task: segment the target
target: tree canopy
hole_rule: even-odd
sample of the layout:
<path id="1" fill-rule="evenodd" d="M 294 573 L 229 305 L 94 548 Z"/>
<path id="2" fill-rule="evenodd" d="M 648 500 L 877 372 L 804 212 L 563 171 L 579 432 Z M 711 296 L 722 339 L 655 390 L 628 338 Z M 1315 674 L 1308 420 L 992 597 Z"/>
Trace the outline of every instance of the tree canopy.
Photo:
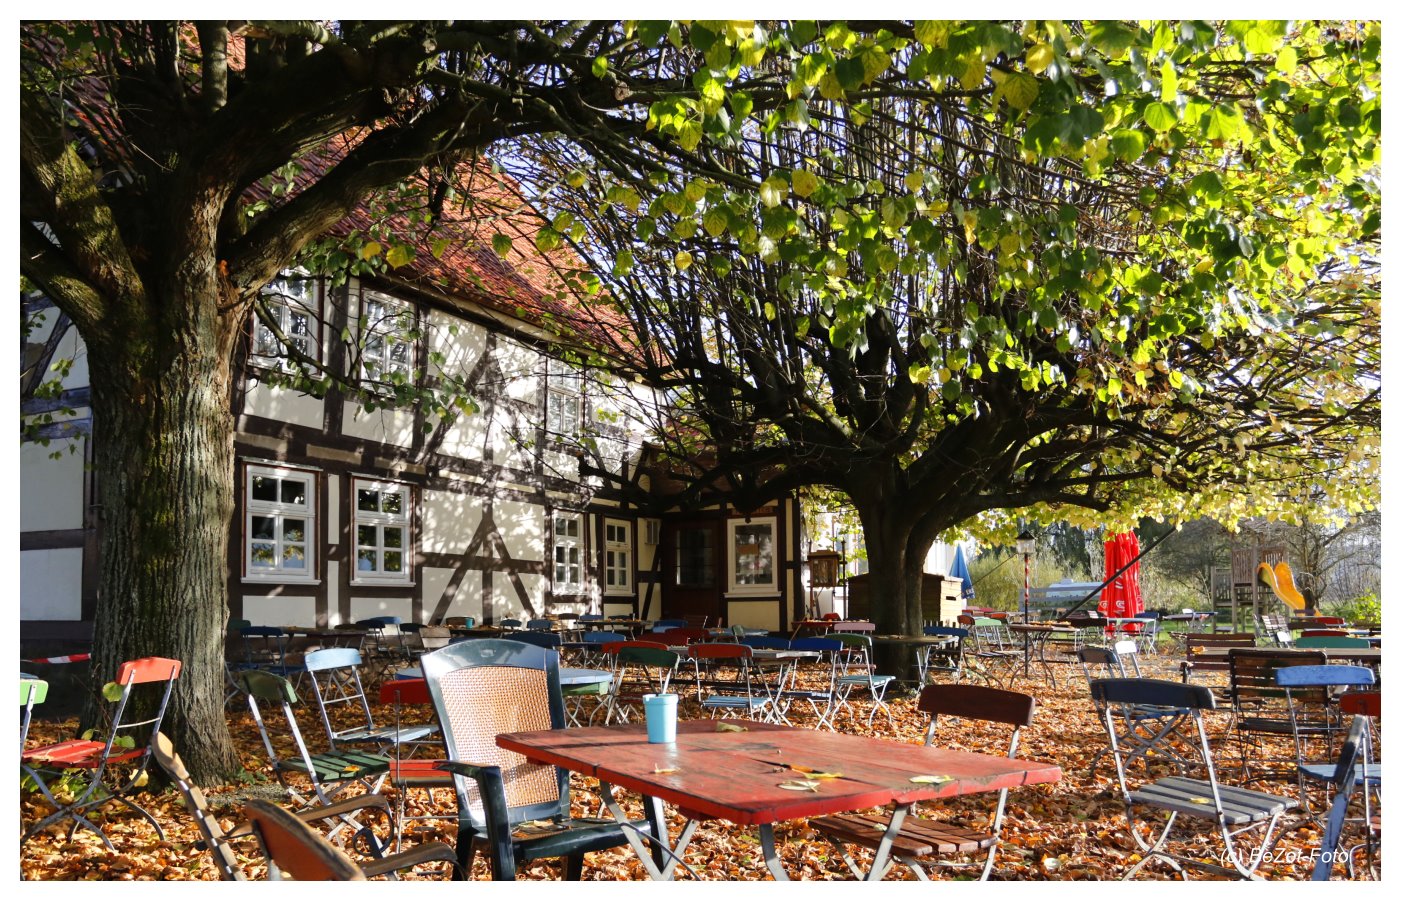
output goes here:
<path id="1" fill-rule="evenodd" d="M 859 35 L 837 23 L 788 55 L 787 105 L 737 124 L 747 99 L 725 81 L 744 68 L 717 34 L 693 28 L 685 34 L 713 65 L 696 76 L 703 100 L 651 113 L 654 130 L 683 134 L 682 111 L 697 115 L 724 177 L 642 171 L 582 179 L 588 160 L 556 140 L 540 142 L 533 180 L 547 189 L 556 231 L 574 240 L 648 345 L 646 354 L 619 353 L 625 366 L 674 390 L 687 413 L 677 434 L 702 437 L 737 469 L 784 466 L 768 491 L 819 481 L 858 497 L 879 473 L 899 472 L 902 499 L 945 527 L 990 509 L 1029 508 L 1035 516 L 1130 525 L 1141 515 L 1296 516 L 1318 509 L 1320 485 L 1333 509 L 1357 511 L 1375 503 L 1379 405 L 1379 31 L 1376 25 L 1266 22 L 921 23 Z M 890 89 L 893 80 L 926 88 L 921 94 Z"/>

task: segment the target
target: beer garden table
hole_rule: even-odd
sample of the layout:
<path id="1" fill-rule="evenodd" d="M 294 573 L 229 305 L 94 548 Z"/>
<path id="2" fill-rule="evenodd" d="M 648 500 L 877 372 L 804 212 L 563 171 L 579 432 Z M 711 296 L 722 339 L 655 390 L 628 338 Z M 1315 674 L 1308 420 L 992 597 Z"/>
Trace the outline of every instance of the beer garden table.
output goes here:
<path id="1" fill-rule="evenodd" d="M 614 787 L 641 793 L 653 833 L 669 844 L 663 805 L 672 804 L 687 821 L 665 866 L 658 867 L 635 830 L 625 830 L 630 842 L 652 879 L 669 879 L 700 822 L 719 818 L 743 826 L 757 826 L 766 866 L 777 881 L 789 879 L 775 846 L 774 823 L 894 804 L 887 831 L 867 878 L 879 878 L 892 843 L 912 803 L 1060 780 L 1062 770 L 1057 765 L 758 722 L 745 722 L 743 731 L 728 731 L 734 725 L 708 720 L 678 722 L 675 743 L 649 744 L 644 725 L 591 727 L 501 734 L 496 744 L 538 763 L 551 764 L 597 779 L 605 805 L 619 822 L 627 819 L 614 794 Z M 840 776 L 815 780 L 790 766 Z M 779 785 L 808 780 L 813 789 L 789 790 Z M 935 781 L 913 781 L 933 775 Z"/>

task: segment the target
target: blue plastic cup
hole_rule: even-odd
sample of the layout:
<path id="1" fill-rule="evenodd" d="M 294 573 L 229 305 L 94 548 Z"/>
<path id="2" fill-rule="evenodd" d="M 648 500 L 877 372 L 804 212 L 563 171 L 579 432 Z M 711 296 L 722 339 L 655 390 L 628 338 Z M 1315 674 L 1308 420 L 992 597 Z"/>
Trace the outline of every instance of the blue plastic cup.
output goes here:
<path id="1" fill-rule="evenodd" d="M 649 743 L 673 743 L 676 739 L 678 696 L 674 694 L 645 694 L 643 698 L 648 738 Z"/>

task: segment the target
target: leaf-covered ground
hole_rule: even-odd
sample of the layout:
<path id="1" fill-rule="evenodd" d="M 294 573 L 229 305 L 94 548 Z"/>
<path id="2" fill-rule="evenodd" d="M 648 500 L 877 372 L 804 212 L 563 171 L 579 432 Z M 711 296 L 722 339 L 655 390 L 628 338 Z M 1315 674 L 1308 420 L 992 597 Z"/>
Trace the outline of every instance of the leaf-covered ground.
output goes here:
<path id="1" fill-rule="evenodd" d="M 1032 693 L 1038 701 L 1035 726 L 1024 731 L 1019 757 L 1057 762 L 1065 774 L 1059 783 L 1014 791 L 1009 798 L 995 880 L 1117 880 L 1139 859 L 1138 848 L 1128 834 L 1111 761 L 1105 758 L 1092 778 L 1088 764 L 1106 742 L 1078 667 L 1058 666 L 1056 689 L 1035 670 L 1030 678 L 1018 678 L 1012 688 Z M 146 822 L 120 804 L 106 806 L 97 817 L 117 850 L 109 852 L 93 834 L 81 829 L 70 840 L 65 827 L 53 826 L 21 847 L 21 873 L 29 880 L 214 880 L 218 875 L 207 853 L 195 847 L 199 832 L 173 789 L 141 801 L 164 826 L 163 842 Z M 680 879 L 768 880 L 756 832 L 721 822 L 703 824 L 687 851 Z M 226 827 L 238 820 L 239 799 L 253 795 L 281 798 L 249 714 L 231 711 L 230 726 L 251 777 L 239 784 L 204 786 Z M 778 846 L 793 879 L 851 879 L 838 854 L 801 819 L 777 827 Z M 1320 831 L 1307 822 L 1287 832 L 1260 873 L 1271 879 L 1308 879 Z M 865 727 L 863 704 L 856 720 L 843 712 L 837 728 L 905 742 L 921 742 L 926 720 L 908 696 L 891 700 L 894 728 L 878 715 L 872 728 Z M 961 719 L 939 723 L 938 745 L 1003 754 L 1006 731 Z M 589 855 L 584 879 L 641 880 L 648 877 L 630 847 Z M 996 796 L 976 795 L 922 808 L 921 813 L 980 827 L 988 821 Z M 454 808 L 448 791 L 429 800 L 421 790 L 410 792 L 409 814 L 451 813 Z M 572 783 L 575 815 L 596 815 L 599 809 L 595 787 L 576 774 Z M 71 737 L 75 724 L 68 722 L 36 722 L 31 730 L 30 745 Z M 49 811 L 40 794 L 21 793 L 22 829 Z M 238 849 L 250 879 L 266 875 L 255 845 L 245 841 Z M 451 842 L 450 820 L 408 824 L 414 839 L 432 837 L 435 825 L 446 830 L 438 836 Z M 520 879 L 559 879 L 557 861 L 524 867 Z M 1217 740 L 1218 759 L 1229 769 L 1239 760 L 1235 741 Z M 1207 837 L 1175 846 L 1209 858 L 1218 844 Z M 313 711 L 301 711 L 302 726 L 313 744 L 322 734 Z M 1174 878 L 1164 865 L 1153 863 L 1140 872 L 1139 879 Z M 1229 718 L 1225 711 L 1210 715 L 1210 731 L 1221 737 Z M 942 869 L 934 878 L 974 878 L 977 869 Z M 1164 654 L 1155 665 L 1163 678 L 1175 678 L 1174 662 Z M 1295 793 L 1292 781 L 1254 785 L 1276 793 Z M 812 721 L 794 709 L 789 718 L 798 726 Z M 478 860 L 473 878 L 490 878 L 484 864 Z M 1271 750 L 1282 756 L 1293 752 L 1283 741 Z M 913 878 L 902 866 L 887 878 Z M 670 825 L 674 839 L 683 822 L 674 816 Z M 386 708 L 375 712 L 389 722 L 393 714 Z M 697 714 L 683 705 L 682 716 Z"/>

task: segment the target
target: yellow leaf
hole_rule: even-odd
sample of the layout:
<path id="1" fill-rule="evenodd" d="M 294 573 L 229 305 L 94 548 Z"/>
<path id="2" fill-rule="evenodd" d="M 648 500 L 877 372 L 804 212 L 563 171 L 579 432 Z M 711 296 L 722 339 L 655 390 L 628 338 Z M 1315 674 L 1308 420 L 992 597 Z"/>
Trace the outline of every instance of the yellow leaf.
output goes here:
<path id="1" fill-rule="evenodd" d="M 716 728 L 716 732 L 744 732 L 748 731 L 747 727 L 725 722 L 718 722 Z"/>
<path id="2" fill-rule="evenodd" d="M 953 781 L 953 777 L 945 775 L 920 775 L 909 778 L 910 783 L 940 785 L 948 782 Z"/>
<path id="3" fill-rule="evenodd" d="M 1026 69 L 1035 74 L 1040 74 L 1054 61 L 1055 55 L 1054 50 L 1050 44 L 1042 42 L 1038 44 L 1026 52 Z"/>
<path id="4" fill-rule="evenodd" d="M 778 783 L 777 787 L 787 790 L 798 791 L 807 791 L 816 792 L 819 786 L 818 782 L 807 780 L 795 780 Z"/>
<path id="5" fill-rule="evenodd" d="M 369 260 L 379 255 L 382 251 L 382 246 L 379 242 L 371 241 L 363 245 L 360 251 L 360 257 L 364 260 Z"/>
<path id="6" fill-rule="evenodd" d="M 663 768 L 657 765 L 654 765 L 654 774 L 671 774 L 679 772 L 679 769 L 675 767 Z"/>

